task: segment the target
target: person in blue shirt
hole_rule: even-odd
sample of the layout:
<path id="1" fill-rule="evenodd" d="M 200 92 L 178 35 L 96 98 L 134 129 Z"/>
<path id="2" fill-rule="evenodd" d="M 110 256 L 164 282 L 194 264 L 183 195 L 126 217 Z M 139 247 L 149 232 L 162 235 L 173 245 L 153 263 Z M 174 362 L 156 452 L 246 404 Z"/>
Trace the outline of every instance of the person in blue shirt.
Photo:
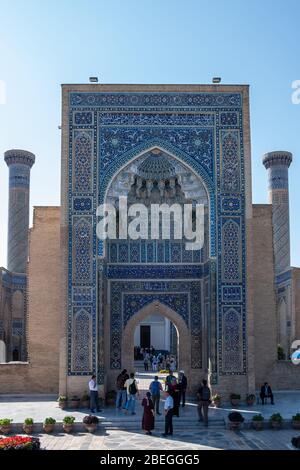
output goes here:
<path id="1" fill-rule="evenodd" d="M 160 396 L 160 392 L 163 390 L 162 385 L 159 381 L 158 378 L 158 376 L 155 376 L 154 379 L 155 380 L 151 382 L 149 388 L 151 395 L 154 407 L 155 411 L 156 409 L 156 414 L 158 415 L 162 414 L 159 412 Z"/>

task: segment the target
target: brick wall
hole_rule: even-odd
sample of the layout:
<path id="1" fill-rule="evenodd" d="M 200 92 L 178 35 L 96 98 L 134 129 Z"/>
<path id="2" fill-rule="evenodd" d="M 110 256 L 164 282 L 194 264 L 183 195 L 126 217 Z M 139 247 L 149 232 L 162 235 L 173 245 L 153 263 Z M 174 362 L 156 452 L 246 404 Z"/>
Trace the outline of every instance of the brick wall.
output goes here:
<path id="1" fill-rule="evenodd" d="M 28 288 L 28 312 L 27 329 L 28 351 L 28 363 L 16 364 L 0 364 L 0 393 L 58 393 L 59 347 L 61 323 L 60 288 L 60 207 L 34 207 L 33 228 L 30 229 L 29 240 Z"/>

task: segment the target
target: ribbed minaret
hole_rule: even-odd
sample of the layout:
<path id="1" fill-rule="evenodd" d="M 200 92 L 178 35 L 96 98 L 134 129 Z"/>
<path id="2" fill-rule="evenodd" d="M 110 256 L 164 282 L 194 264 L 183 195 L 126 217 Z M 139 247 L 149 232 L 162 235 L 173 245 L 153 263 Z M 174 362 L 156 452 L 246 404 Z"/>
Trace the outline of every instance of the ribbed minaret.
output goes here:
<path id="1" fill-rule="evenodd" d="M 292 161 L 292 153 L 284 151 L 275 151 L 263 154 L 263 163 L 268 172 L 268 197 L 273 209 L 273 237 L 274 243 L 275 271 L 276 275 L 284 272 L 290 268 L 290 237 L 289 214 L 289 194 L 288 171 L 290 165 Z"/>
<path id="2" fill-rule="evenodd" d="M 29 218 L 30 173 L 31 168 L 35 161 L 35 155 L 28 151 L 13 149 L 5 152 L 4 158 L 9 168 L 9 199 L 8 222 L 7 269 L 13 272 L 22 273 L 26 273 L 26 266 L 28 255 L 28 240 Z"/>

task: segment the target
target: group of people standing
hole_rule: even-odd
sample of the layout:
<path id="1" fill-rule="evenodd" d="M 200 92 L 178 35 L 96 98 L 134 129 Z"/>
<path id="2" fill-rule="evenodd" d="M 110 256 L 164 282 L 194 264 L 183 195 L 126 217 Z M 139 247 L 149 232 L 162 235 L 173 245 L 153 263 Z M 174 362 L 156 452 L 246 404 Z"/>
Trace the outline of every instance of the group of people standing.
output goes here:
<path id="1" fill-rule="evenodd" d="M 178 380 L 171 369 L 165 380 L 164 388 L 157 375 L 155 376 L 143 398 L 141 404 L 143 408 L 142 427 L 146 434 L 151 435 L 155 425 L 155 415 L 161 415 L 160 406 L 161 397 L 164 392 L 165 400 L 163 404 L 164 410 L 165 424 L 164 437 L 173 435 L 173 417 L 175 416 L 179 418 L 180 406 L 185 407 L 186 393 L 188 382 L 183 370 L 179 371 Z M 116 405 L 116 409 L 122 409 L 127 413 L 136 414 L 136 402 L 140 394 L 138 383 L 133 372 L 129 374 L 125 368 L 117 377 L 116 388 L 117 388 Z M 206 426 L 208 425 L 208 408 L 209 408 L 211 393 L 206 380 L 203 380 L 197 394 L 198 400 L 198 415 L 199 421 L 203 421 Z M 92 376 L 89 385 L 91 401 L 91 412 L 100 411 L 98 403 L 98 391 L 96 381 L 96 377 Z"/>
<path id="2" fill-rule="evenodd" d="M 149 367 L 154 372 L 161 370 L 170 370 L 173 372 L 175 372 L 177 366 L 175 357 L 170 355 L 165 355 L 159 352 L 157 355 L 149 350 L 143 350 L 143 356 L 144 370 L 149 372 Z"/>

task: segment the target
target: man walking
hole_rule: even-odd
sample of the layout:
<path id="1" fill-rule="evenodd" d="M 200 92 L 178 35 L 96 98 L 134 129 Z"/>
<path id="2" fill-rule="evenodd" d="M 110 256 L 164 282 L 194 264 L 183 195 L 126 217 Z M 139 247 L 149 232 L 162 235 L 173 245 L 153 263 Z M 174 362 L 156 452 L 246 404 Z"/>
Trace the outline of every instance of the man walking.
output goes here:
<path id="1" fill-rule="evenodd" d="M 127 397 L 126 412 L 128 412 L 131 408 L 131 415 L 135 415 L 136 396 L 139 396 L 139 392 L 136 380 L 134 374 L 135 373 L 130 373 L 130 378 L 126 380 L 125 385 L 127 392 Z"/>
<path id="2" fill-rule="evenodd" d="M 91 378 L 90 382 L 89 380 L 90 399 L 90 410 L 93 414 L 95 411 L 95 409 L 99 412 L 103 411 L 99 408 L 99 403 L 98 386 L 96 382 L 96 377 L 94 374 Z"/>
<path id="3" fill-rule="evenodd" d="M 204 425 L 208 427 L 208 411 L 209 405 L 211 402 L 210 398 L 211 396 L 211 392 L 207 384 L 207 380 L 203 379 L 202 381 L 202 385 L 199 387 L 197 395 L 198 397 L 198 413 L 199 421 L 204 421 Z"/>
<path id="4" fill-rule="evenodd" d="M 162 414 L 159 411 L 160 396 L 160 392 L 163 390 L 162 385 L 159 381 L 158 378 L 158 376 L 155 376 L 149 387 L 150 392 L 154 407 L 154 410 L 156 410 L 156 414 L 158 415 Z"/>
<path id="5" fill-rule="evenodd" d="M 117 409 L 121 409 L 121 408 L 125 409 L 126 401 L 126 390 L 125 383 L 129 376 L 126 369 L 125 369 L 118 375 L 116 383 L 117 390 L 116 407 Z"/>
<path id="6" fill-rule="evenodd" d="M 163 437 L 167 437 L 169 435 L 173 435 L 173 421 L 172 423 L 173 417 L 173 412 L 174 402 L 172 397 L 168 391 L 166 391 L 165 394 L 166 399 L 165 402 L 164 406 L 165 418 L 165 431 L 162 435 Z"/>

